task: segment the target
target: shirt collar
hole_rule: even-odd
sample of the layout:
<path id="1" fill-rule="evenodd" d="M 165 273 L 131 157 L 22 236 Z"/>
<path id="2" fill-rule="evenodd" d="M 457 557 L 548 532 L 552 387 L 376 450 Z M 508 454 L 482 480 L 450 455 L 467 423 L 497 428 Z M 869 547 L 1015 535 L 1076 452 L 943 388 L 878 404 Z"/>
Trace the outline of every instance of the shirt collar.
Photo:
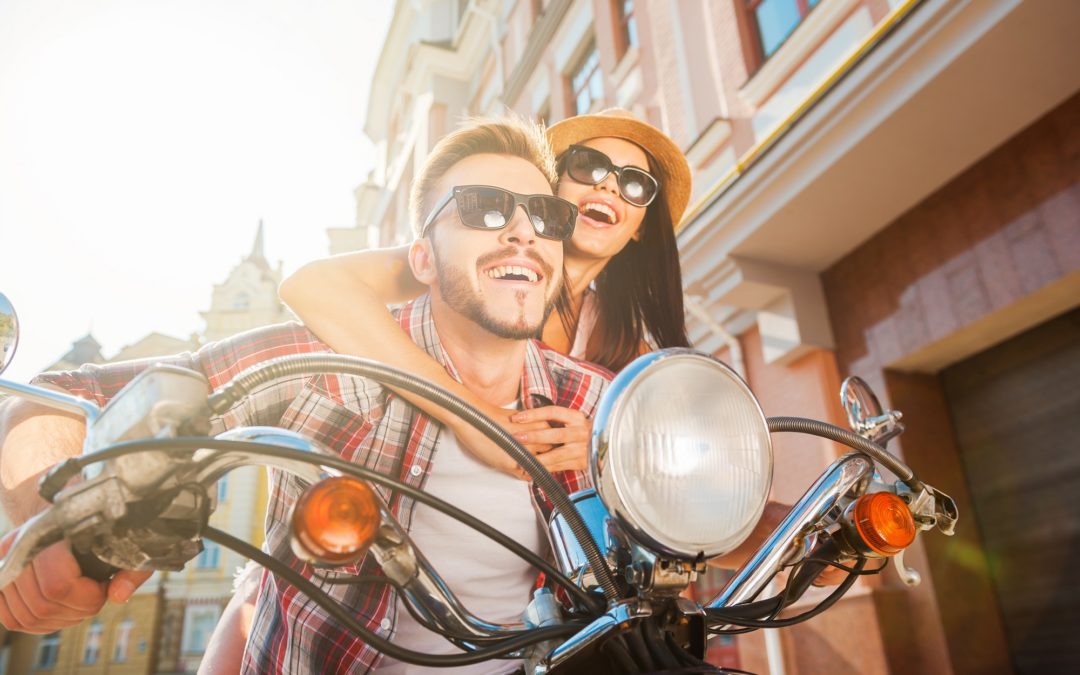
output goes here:
<path id="1" fill-rule="evenodd" d="M 398 313 L 398 320 L 400 325 L 413 341 L 435 359 L 457 381 L 461 381 L 460 375 L 442 345 L 437 332 L 432 315 L 430 294 L 425 294 L 403 306 Z M 547 369 L 544 357 L 536 340 L 528 340 L 520 390 L 524 393 L 523 402 L 526 408 L 549 405 L 558 400 L 556 387 Z"/>

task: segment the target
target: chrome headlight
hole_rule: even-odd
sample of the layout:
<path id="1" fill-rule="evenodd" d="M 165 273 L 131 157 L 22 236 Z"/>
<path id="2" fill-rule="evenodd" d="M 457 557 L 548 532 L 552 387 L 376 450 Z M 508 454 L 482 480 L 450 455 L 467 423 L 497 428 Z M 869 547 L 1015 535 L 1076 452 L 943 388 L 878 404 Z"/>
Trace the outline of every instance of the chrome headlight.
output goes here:
<path id="1" fill-rule="evenodd" d="M 733 550 L 747 537 L 761 516 L 771 485 L 773 459 L 770 435 L 764 414 L 746 384 L 726 365 L 710 356 L 687 349 L 669 349 L 643 355 L 624 369 L 605 393 L 595 415 L 590 460 L 593 481 L 605 505 L 626 532 L 651 549 L 679 558 L 713 557 Z"/>

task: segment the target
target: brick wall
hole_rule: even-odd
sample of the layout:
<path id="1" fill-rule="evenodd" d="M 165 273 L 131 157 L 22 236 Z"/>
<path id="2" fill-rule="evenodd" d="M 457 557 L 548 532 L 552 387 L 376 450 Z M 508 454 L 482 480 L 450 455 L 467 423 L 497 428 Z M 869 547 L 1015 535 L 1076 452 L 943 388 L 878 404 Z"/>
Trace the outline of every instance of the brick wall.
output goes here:
<path id="1" fill-rule="evenodd" d="M 860 374 L 876 388 L 885 405 L 904 411 L 908 430 L 893 447 L 925 478 L 954 498 L 962 515 L 955 538 L 931 533 L 908 555 L 908 563 L 925 574 L 920 588 L 893 594 L 887 589 L 874 595 L 891 667 L 906 665 L 922 672 L 944 666 L 933 642 L 940 641 L 938 625 L 947 639 L 947 660 L 955 672 L 993 672 L 1009 668 L 1000 613 L 992 590 L 981 538 L 972 516 L 972 502 L 952 430 L 948 406 L 937 372 L 954 361 L 980 351 L 1076 305 L 1080 298 L 1080 132 L 1074 122 L 1080 115 L 1080 95 L 1076 95 L 980 160 L 822 274 L 836 345 L 837 362 L 842 374 Z"/>
<path id="2" fill-rule="evenodd" d="M 934 347 L 964 329 L 1080 270 L 1080 130 L 1074 122 L 1080 117 L 1080 98 L 1078 94 L 981 160 L 822 274 L 842 371 L 877 376 L 883 367 L 933 371 L 948 364 L 933 356 Z"/>

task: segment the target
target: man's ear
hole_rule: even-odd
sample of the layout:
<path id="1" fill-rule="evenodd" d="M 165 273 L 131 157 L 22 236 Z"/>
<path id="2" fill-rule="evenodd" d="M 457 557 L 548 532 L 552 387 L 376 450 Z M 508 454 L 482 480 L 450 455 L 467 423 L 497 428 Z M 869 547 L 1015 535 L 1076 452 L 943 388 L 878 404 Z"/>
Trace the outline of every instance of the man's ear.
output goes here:
<path id="1" fill-rule="evenodd" d="M 416 279 L 424 285 L 433 286 L 437 278 L 437 273 L 433 247 L 430 238 L 424 237 L 414 241 L 410 247 L 408 257 L 411 270 Z"/>

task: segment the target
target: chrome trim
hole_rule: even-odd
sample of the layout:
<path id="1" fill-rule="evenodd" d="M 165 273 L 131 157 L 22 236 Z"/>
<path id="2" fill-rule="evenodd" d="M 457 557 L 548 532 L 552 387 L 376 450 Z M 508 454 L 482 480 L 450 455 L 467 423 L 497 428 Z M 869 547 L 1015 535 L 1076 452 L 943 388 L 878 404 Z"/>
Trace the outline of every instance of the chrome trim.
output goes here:
<path id="1" fill-rule="evenodd" d="M 100 415 L 101 409 L 91 401 L 51 389 L 0 379 L 0 393 L 7 393 L 36 403 L 67 412 L 83 415 L 89 425 Z"/>
<path id="2" fill-rule="evenodd" d="M 850 453 L 833 462 L 795 505 L 768 539 L 738 571 L 715 598 L 705 605 L 710 608 L 724 607 L 752 600 L 780 570 L 789 557 L 799 538 L 806 534 L 807 529 L 822 519 L 841 497 L 856 487 L 864 488 L 873 473 L 873 463 L 868 457 L 860 453 Z"/>
<path id="3" fill-rule="evenodd" d="M 388 577 L 401 585 L 405 601 L 409 602 L 422 614 L 447 631 L 483 637 L 511 635 L 528 628 L 525 623 L 503 624 L 490 623 L 476 617 L 465 608 L 411 540 L 406 532 L 386 508 L 384 503 L 379 505 L 382 519 L 379 533 L 370 550 Z"/>
<path id="4" fill-rule="evenodd" d="M 617 630 L 621 624 L 653 615 L 650 605 L 634 600 L 615 605 L 576 634 L 565 641 L 537 666 L 535 675 L 545 675 L 583 652 L 602 638 Z"/>
<path id="5" fill-rule="evenodd" d="M 659 541 L 639 527 L 631 514 L 628 502 L 615 482 L 614 471 L 605 471 L 614 421 L 618 417 L 627 398 L 627 392 L 638 385 L 641 378 L 650 370 L 670 359 L 692 357 L 719 367 L 723 373 L 729 376 L 753 404 L 766 434 L 770 468 L 769 483 L 761 496 L 761 502 L 758 514 L 764 509 L 772 478 L 773 455 L 767 420 L 759 403 L 746 383 L 726 364 L 712 356 L 688 348 L 668 348 L 640 356 L 623 369 L 614 379 L 605 392 L 594 415 L 589 461 L 591 478 L 604 504 L 624 532 L 648 548 L 666 557 L 681 559 L 696 558 L 702 551 L 678 550 Z M 726 552 L 714 547 L 703 550 L 706 559 Z"/>
<path id="6" fill-rule="evenodd" d="M 402 585 L 405 598 L 418 610 L 446 630 L 479 637 L 504 636 L 526 629 L 525 624 L 493 624 L 477 618 L 464 607 L 411 540 L 380 499 L 380 530 L 370 550 L 389 578 Z M 285 470 L 312 484 L 324 478 L 341 474 L 331 469 L 322 470 L 310 464 L 261 455 L 256 451 L 221 451 L 206 449 L 197 451 L 195 461 L 200 461 L 194 477 L 202 484 L 212 482 L 228 471 L 243 465 L 265 465 Z M 219 434 L 218 439 L 267 443 L 304 451 L 319 455 L 338 456 L 293 431 L 271 427 L 241 427 Z"/>
<path id="7" fill-rule="evenodd" d="M 913 568 L 907 567 L 904 561 L 904 556 L 905 550 L 901 550 L 893 557 L 894 567 L 899 578 L 906 586 L 913 587 L 919 585 L 922 578 L 920 573 Z"/>
<path id="8" fill-rule="evenodd" d="M 0 374 L 5 370 L 13 358 L 18 346 L 20 333 L 18 317 L 13 305 L 4 293 L 0 292 Z"/>
<path id="9" fill-rule="evenodd" d="M 306 482 L 313 484 L 325 478 L 341 475 L 337 471 L 327 468 L 321 468 L 305 462 L 267 456 L 255 451 L 224 451 L 209 449 L 202 449 L 194 452 L 193 459 L 196 465 L 193 471 L 195 480 L 205 485 L 215 482 L 228 472 L 241 466 L 254 465 L 273 467 L 290 472 Z M 293 431 L 281 428 L 256 426 L 252 427 L 238 427 L 224 432 L 214 437 L 221 440 L 254 442 L 274 445 L 318 455 L 339 458 L 337 454 L 333 453 L 314 442 Z"/>
<path id="10" fill-rule="evenodd" d="M 34 556 L 44 548 L 62 539 L 63 531 L 54 508 L 50 508 L 29 519 L 19 528 L 19 532 L 0 562 L 0 588 L 5 588 L 15 580 Z"/>
<path id="11" fill-rule="evenodd" d="M 555 510 L 548 522 L 548 534 L 554 556 L 559 568 L 567 578 L 574 579 L 582 589 L 592 589 L 599 585 L 591 569 L 588 559 L 562 514 Z M 604 556 L 608 557 L 608 544 L 606 532 L 606 524 L 610 517 L 607 510 L 595 489 L 590 488 L 576 492 L 569 497 L 585 523 Z"/>
<path id="12" fill-rule="evenodd" d="M 845 411 L 850 427 L 855 433 L 884 447 L 887 445 L 888 441 L 904 432 L 905 427 L 901 421 L 902 413 L 897 410 L 884 411 L 876 395 L 870 385 L 857 376 L 849 376 L 842 383 L 840 391 L 840 402 Z"/>

